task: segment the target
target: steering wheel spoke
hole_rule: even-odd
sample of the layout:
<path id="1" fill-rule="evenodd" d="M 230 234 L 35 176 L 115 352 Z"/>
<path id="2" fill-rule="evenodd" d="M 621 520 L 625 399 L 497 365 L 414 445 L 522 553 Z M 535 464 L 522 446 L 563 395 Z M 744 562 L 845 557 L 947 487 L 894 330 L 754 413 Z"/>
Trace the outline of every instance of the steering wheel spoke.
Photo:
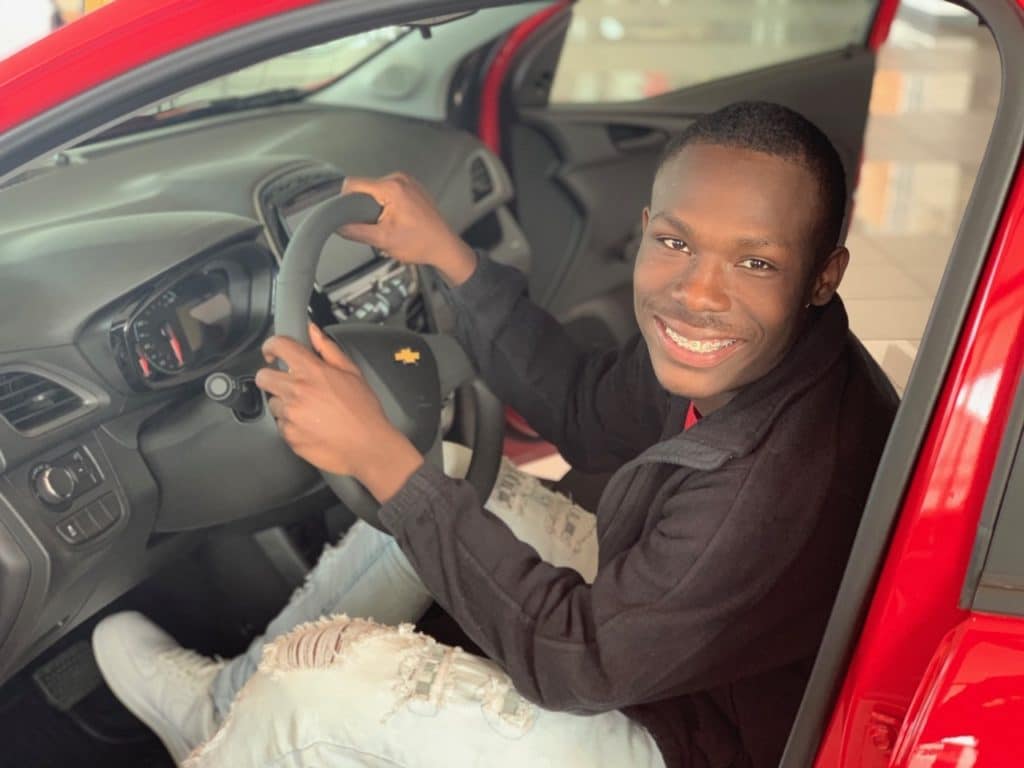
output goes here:
<path id="1" fill-rule="evenodd" d="M 477 373 L 464 349 L 453 336 L 442 334 L 425 334 L 420 337 L 430 348 L 436 361 L 439 374 L 440 389 L 442 397 L 446 397 L 452 393 L 461 386 L 476 378 Z"/>

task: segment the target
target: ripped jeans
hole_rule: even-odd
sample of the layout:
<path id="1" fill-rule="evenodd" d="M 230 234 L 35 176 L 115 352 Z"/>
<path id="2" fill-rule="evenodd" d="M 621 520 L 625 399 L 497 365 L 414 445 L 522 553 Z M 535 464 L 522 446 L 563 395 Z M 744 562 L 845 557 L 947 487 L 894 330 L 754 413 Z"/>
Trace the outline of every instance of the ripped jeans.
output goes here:
<path id="1" fill-rule="evenodd" d="M 352 766 L 580 766 L 629 766 L 661 768 L 665 765 L 650 733 L 619 712 L 583 716 L 544 710 L 519 696 L 508 677 L 493 662 L 441 644 L 412 628 L 433 601 L 394 539 L 362 522 L 355 524 L 337 546 L 326 549 L 304 585 L 247 651 L 224 666 L 213 684 L 213 698 L 223 723 L 216 734 L 184 763 L 191 768 L 262 766 L 337 768 Z M 575 569 L 590 582 L 598 564 L 594 516 L 505 462 L 486 507 L 548 562 Z M 467 449 L 445 445 L 445 468 L 450 475 L 463 475 L 468 458 Z"/>

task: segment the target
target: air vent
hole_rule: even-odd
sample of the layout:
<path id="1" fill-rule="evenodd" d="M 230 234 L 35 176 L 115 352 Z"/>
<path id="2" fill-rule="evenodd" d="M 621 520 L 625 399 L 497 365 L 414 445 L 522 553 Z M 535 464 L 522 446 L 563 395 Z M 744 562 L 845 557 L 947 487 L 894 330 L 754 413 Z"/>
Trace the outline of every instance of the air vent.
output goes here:
<path id="1" fill-rule="evenodd" d="M 32 433 L 54 424 L 75 412 L 85 408 L 85 404 L 81 397 L 67 388 L 43 376 L 34 373 L 19 371 L 0 372 L 0 416 L 19 432 Z"/>
<path id="2" fill-rule="evenodd" d="M 494 191 L 494 186 L 493 181 L 484 161 L 478 157 L 473 159 L 470 169 L 472 198 L 474 202 L 478 202 L 492 194 Z"/>

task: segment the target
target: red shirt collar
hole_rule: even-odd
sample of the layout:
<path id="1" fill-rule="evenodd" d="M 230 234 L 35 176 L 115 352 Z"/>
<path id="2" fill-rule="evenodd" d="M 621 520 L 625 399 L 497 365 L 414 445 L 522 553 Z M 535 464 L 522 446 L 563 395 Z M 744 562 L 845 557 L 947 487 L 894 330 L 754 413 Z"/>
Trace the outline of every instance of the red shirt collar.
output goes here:
<path id="1" fill-rule="evenodd" d="M 684 426 L 684 430 L 688 430 L 700 420 L 701 416 L 700 412 L 695 407 L 692 401 L 689 404 L 685 417 Z"/>

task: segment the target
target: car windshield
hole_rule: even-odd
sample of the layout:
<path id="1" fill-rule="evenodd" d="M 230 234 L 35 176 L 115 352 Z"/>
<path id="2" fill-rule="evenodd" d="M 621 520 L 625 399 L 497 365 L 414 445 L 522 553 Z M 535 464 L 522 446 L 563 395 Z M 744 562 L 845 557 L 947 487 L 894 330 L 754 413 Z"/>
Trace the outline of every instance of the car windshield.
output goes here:
<path id="1" fill-rule="evenodd" d="M 211 104 L 230 100 L 242 105 L 258 106 L 262 95 L 284 94 L 301 97 L 334 83 L 350 74 L 411 30 L 400 27 L 384 27 L 282 55 L 183 91 L 135 114 L 134 118 L 170 114 L 181 116 L 194 111 L 200 115 Z"/>

